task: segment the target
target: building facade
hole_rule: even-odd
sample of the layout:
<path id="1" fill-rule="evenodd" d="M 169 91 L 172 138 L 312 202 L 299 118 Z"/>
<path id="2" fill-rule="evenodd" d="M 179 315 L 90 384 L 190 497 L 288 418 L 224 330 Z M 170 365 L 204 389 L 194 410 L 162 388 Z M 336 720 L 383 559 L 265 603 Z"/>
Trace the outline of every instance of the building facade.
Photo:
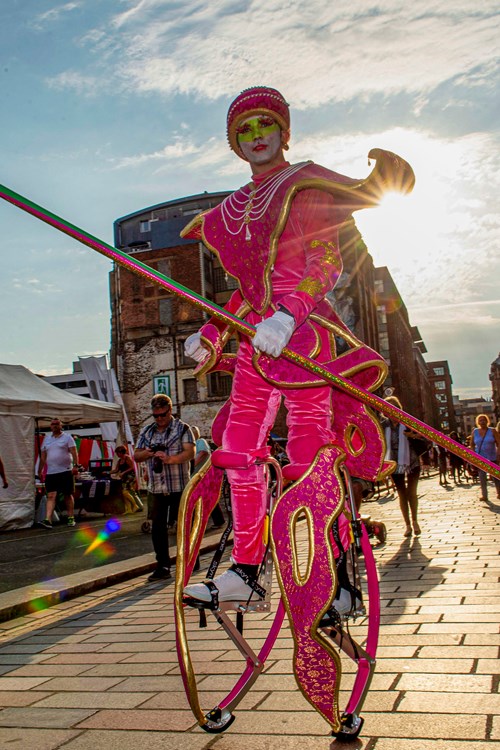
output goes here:
<path id="1" fill-rule="evenodd" d="M 93 397 L 91 393 L 79 361 L 73 361 L 72 365 L 73 371 L 70 373 L 46 376 L 39 376 L 54 386 L 62 390 L 68 391 L 74 395 L 90 398 Z M 71 425 L 71 433 L 83 437 L 102 437 L 101 427 L 99 423 L 83 426 Z"/>
<path id="2" fill-rule="evenodd" d="M 419 331 L 418 327 L 413 326 L 412 329 L 414 364 L 417 387 L 417 397 L 418 401 L 415 414 L 419 418 L 427 424 L 435 427 L 436 425 L 434 402 L 434 396 L 429 382 L 428 369 L 424 356 L 427 350 Z"/>
<path id="3" fill-rule="evenodd" d="M 428 378 L 426 365 L 423 358 L 426 348 L 417 327 L 411 326 L 407 309 L 391 275 L 386 267 L 374 268 L 374 287 L 378 318 L 379 340 L 378 350 L 388 364 L 390 372 L 383 388 L 392 388 L 394 393 L 400 400 L 405 411 L 431 424 L 435 424 L 434 415 L 431 406 L 432 402 L 432 392 Z"/>
<path id="4" fill-rule="evenodd" d="M 492 385 L 492 397 L 493 401 L 494 415 L 496 422 L 500 422 L 500 352 L 498 356 L 491 364 L 489 379 Z"/>
<path id="5" fill-rule="evenodd" d="M 428 362 L 428 368 L 429 380 L 434 397 L 435 418 L 437 428 L 444 433 L 457 430 L 457 424 L 453 402 L 452 385 L 452 378 L 447 360 Z"/>
<path id="6" fill-rule="evenodd" d="M 154 393 L 163 392 L 172 397 L 174 413 L 188 423 L 199 426 L 202 435 L 209 436 L 211 422 L 230 392 L 230 375 L 215 373 L 199 380 L 192 375 L 195 363 L 184 355 L 184 340 L 205 322 L 207 316 L 194 306 L 145 278 L 116 265 L 110 275 L 110 292 L 112 316 L 111 356 L 134 438 L 150 419 L 150 401 Z M 193 216 L 218 204 L 227 193 L 203 194 L 159 204 L 118 219 L 114 225 L 116 246 L 137 257 L 142 262 L 200 295 L 221 305 L 226 302 L 235 286 L 234 281 L 225 274 L 218 261 L 201 243 L 182 239 L 179 234 Z"/>
<path id="7" fill-rule="evenodd" d="M 482 397 L 463 399 L 454 396 L 453 402 L 457 426 L 457 429 L 462 438 L 470 436 L 475 426 L 475 420 L 479 414 L 486 414 L 490 419 L 493 426 L 495 426 L 496 421 L 493 402 Z"/>
<path id="8" fill-rule="evenodd" d="M 339 242 L 341 250 L 343 265 L 343 271 L 334 289 L 327 296 L 340 318 L 355 335 L 359 340 L 378 351 L 379 341 L 379 336 L 377 312 L 374 295 L 374 267 L 373 260 L 352 218 L 343 225 L 339 233 Z"/>

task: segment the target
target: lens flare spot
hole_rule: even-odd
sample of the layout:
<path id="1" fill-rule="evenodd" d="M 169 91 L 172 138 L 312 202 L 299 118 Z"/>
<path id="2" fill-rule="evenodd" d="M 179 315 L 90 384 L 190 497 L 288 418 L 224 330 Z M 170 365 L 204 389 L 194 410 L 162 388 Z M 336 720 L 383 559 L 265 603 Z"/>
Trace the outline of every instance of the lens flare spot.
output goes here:
<path id="1" fill-rule="evenodd" d="M 92 527 L 83 527 L 79 530 L 78 535 L 79 541 L 86 547 L 84 555 L 93 554 L 96 560 L 100 562 L 110 557 L 114 552 L 114 547 L 108 541 L 111 534 L 115 533 L 121 528 L 121 524 L 119 520 L 115 518 L 111 518 L 106 521 L 104 528 L 96 532 Z"/>
<path id="2" fill-rule="evenodd" d="M 117 532 L 121 527 L 121 524 L 119 520 L 114 518 L 110 518 L 106 523 L 105 528 L 106 532 L 111 533 Z"/>

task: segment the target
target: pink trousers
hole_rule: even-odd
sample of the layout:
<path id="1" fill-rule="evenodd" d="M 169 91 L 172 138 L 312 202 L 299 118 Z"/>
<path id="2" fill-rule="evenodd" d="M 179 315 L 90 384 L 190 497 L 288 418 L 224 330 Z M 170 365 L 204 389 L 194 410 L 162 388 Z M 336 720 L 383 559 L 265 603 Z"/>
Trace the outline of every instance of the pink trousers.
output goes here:
<path id="1" fill-rule="evenodd" d="M 287 410 L 288 440 L 287 451 L 290 462 L 303 473 L 309 466 L 320 448 L 332 441 L 333 435 L 331 428 L 331 390 L 329 386 L 323 387 L 279 390 L 263 379 L 254 368 L 251 361 L 254 352 L 250 342 L 243 340 L 240 345 L 230 400 L 229 418 L 223 435 L 222 447 L 226 450 L 245 452 L 265 446 L 276 417 L 283 394 Z M 233 560 L 243 564 L 260 564 L 264 553 L 263 524 L 266 511 L 266 490 L 263 467 L 255 466 L 247 470 L 227 470 L 231 488 L 234 534 Z"/>

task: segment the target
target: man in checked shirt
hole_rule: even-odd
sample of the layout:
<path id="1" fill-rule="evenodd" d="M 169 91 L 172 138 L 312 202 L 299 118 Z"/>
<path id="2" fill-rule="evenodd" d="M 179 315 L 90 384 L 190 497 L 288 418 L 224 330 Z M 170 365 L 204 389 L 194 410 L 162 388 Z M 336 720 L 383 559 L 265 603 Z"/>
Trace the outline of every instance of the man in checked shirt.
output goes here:
<path id="1" fill-rule="evenodd" d="M 190 462 L 195 456 L 195 442 L 191 429 L 187 424 L 172 416 L 172 400 L 164 394 L 156 394 L 151 401 L 153 423 L 147 426 L 141 431 L 134 454 L 135 462 L 147 462 L 148 472 L 148 505 L 151 509 L 152 531 L 152 540 L 158 566 L 148 578 L 149 582 L 171 578 L 168 536 L 168 527 L 176 522 L 180 499 L 183 491 L 190 478 Z"/>

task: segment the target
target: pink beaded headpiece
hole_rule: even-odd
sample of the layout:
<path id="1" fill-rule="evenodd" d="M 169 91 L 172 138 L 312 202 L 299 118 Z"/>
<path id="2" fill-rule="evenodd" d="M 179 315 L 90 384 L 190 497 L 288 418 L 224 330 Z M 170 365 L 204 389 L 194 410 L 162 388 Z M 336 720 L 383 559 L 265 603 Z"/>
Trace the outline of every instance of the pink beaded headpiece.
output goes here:
<path id="1" fill-rule="evenodd" d="M 230 147 L 241 158 L 245 158 L 240 150 L 237 137 L 237 129 L 241 121 L 253 116 L 264 114 L 271 116 L 279 125 L 283 133 L 284 143 L 286 144 L 289 138 L 290 120 L 289 106 L 280 92 L 275 89 L 263 86 L 246 89 L 239 94 L 229 107 L 227 118 L 227 135 Z"/>

